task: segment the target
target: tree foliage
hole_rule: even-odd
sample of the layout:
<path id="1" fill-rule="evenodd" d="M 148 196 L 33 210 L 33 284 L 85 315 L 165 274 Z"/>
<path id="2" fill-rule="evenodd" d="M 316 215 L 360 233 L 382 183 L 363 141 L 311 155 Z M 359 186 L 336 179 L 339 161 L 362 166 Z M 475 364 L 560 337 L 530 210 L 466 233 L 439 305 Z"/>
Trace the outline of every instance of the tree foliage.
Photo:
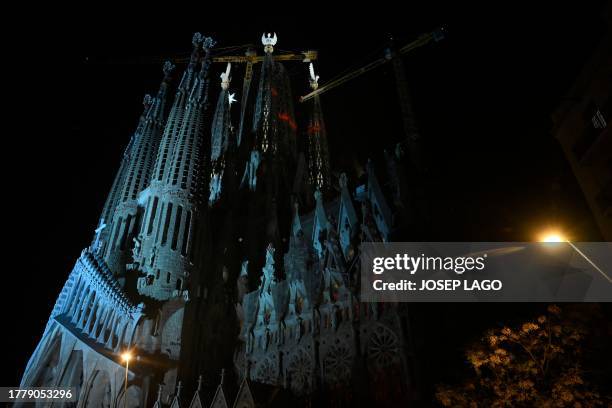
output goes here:
<path id="1" fill-rule="evenodd" d="M 610 406 L 612 399 L 600 395 L 589 383 L 582 365 L 585 337 L 588 332 L 586 328 L 574 320 L 564 319 L 560 307 L 550 305 L 545 313 L 532 321 L 526 322 L 516 327 L 505 327 L 488 331 L 481 341 L 469 348 L 466 354 L 468 362 L 475 375 L 459 386 L 438 385 L 436 392 L 436 399 L 443 407 L 543 407 L 547 408 L 560 407 L 591 407 Z"/>

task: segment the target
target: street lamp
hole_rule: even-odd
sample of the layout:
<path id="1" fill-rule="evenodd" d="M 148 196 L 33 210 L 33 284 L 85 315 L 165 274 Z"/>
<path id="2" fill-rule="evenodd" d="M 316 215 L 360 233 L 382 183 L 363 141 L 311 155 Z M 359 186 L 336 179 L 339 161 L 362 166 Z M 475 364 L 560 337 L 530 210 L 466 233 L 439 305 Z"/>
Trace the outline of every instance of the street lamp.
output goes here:
<path id="1" fill-rule="evenodd" d="M 572 243 L 569 239 L 558 232 L 549 231 L 541 235 L 540 242 L 547 243 L 566 243 L 573 249 L 594 268 L 610 283 L 612 283 L 612 278 L 608 275 L 602 270 L 589 258 Z"/>
<path id="2" fill-rule="evenodd" d="M 549 243 L 565 242 L 567 240 L 564 238 L 560 235 L 555 234 L 551 234 L 543 237 L 542 242 Z"/>
<path id="3" fill-rule="evenodd" d="M 569 242 L 568 238 L 565 235 L 560 232 L 556 230 L 548 230 L 541 234 L 538 240 L 541 242 L 548 243 L 554 243 Z"/>
<path id="4" fill-rule="evenodd" d="M 125 376 L 124 397 L 124 408 L 127 408 L 127 401 L 128 395 L 127 396 L 128 379 L 128 375 L 129 361 L 131 360 L 132 356 L 130 352 L 126 350 L 121 356 L 122 359 L 125 363 L 126 370 L 125 371 Z"/>

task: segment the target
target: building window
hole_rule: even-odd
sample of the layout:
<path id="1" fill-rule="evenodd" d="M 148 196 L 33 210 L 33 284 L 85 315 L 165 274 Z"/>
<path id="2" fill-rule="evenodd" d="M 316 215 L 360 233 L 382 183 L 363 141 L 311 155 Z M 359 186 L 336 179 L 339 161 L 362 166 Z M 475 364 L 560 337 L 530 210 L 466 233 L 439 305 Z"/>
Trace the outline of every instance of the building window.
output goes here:
<path id="1" fill-rule="evenodd" d="M 147 232 L 147 236 L 151 234 L 156 215 L 158 203 L 158 197 L 155 197 L 153 201 L 153 205 L 149 219 Z"/>
<path id="2" fill-rule="evenodd" d="M 166 204 L 164 203 L 162 203 L 162 205 L 158 219 L 157 224 L 155 237 L 154 241 L 157 242 L 159 237 L 161 225 L 162 216 L 163 216 Z"/>
<path id="3" fill-rule="evenodd" d="M 183 256 L 187 255 L 188 246 L 189 242 L 189 236 L 191 228 L 191 211 L 187 211 L 186 216 L 185 224 L 182 241 L 182 245 L 181 252 Z"/>
<path id="4" fill-rule="evenodd" d="M 180 230 L 181 223 L 182 217 L 182 213 L 183 207 L 178 205 L 177 209 L 177 213 L 175 219 L 174 227 L 173 232 L 171 248 L 172 250 L 176 250 L 177 249 L 178 237 Z"/>
<path id="5" fill-rule="evenodd" d="M 118 220 L 113 236 L 112 243 L 110 247 L 111 248 L 115 248 L 116 246 L 117 238 L 119 234 L 120 229 L 122 224 L 122 217 L 119 217 Z"/>
<path id="6" fill-rule="evenodd" d="M 163 229 L 161 245 L 165 245 L 167 241 L 168 232 L 170 224 L 172 213 L 173 208 L 173 204 L 169 203 L 167 208 L 165 220 Z"/>
<path id="7" fill-rule="evenodd" d="M 125 248 L 129 233 L 132 219 L 132 215 L 128 215 L 126 218 L 125 223 L 125 228 L 124 228 L 120 243 L 120 249 L 121 251 L 125 250 Z"/>

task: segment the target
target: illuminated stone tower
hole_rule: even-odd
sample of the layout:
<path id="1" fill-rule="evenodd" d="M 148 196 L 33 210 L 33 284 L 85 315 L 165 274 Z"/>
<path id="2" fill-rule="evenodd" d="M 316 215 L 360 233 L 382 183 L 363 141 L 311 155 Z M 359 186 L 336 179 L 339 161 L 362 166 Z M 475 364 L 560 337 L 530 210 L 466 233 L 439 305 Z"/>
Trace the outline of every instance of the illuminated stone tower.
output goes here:
<path id="1" fill-rule="evenodd" d="M 144 99 L 145 110 L 142 115 L 137 129 L 130 143 L 129 150 L 126 154 L 119 173 L 119 180 L 116 191 L 112 191 L 108 199 L 114 201 L 114 214 L 108 218 L 110 222 L 109 229 L 110 234 L 108 242 L 100 251 L 112 272 L 121 282 L 125 282 L 125 266 L 130 262 L 132 241 L 138 230 L 142 213 L 139 209 L 139 194 L 149 183 L 161 136 L 165 124 L 166 102 L 168 94 L 170 75 L 174 67 L 169 61 L 164 66 L 164 79 L 157 94 L 153 99 L 148 95 Z"/>
<path id="2" fill-rule="evenodd" d="M 166 300 L 172 297 L 188 295 L 184 290 L 187 277 L 198 267 L 200 253 L 197 244 L 202 224 L 201 204 L 204 200 L 206 187 L 204 139 L 205 111 L 208 101 L 208 72 L 210 64 L 210 50 L 214 44 L 213 39 L 205 38 L 201 43 L 196 37 L 196 46 L 190 63 L 185 73 L 174 102 L 155 167 L 155 177 L 148 190 L 143 193 L 141 198 L 146 204 L 144 221 L 137 239 L 138 244 L 134 251 L 135 268 L 146 275 L 138 280 L 138 290 L 140 294 L 159 300 Z M 196 73 L 196 63 L 201 46 L 203 47 L 200 68 Z"/>
<path id="3" fill-rule="evenodd" d="M 395 400 L 405 398 L 413 389 L 405 317 L 395 305 L 362 304 L 359 300 L 359 245 L 361 241 L 388 241 L 394 232 L 395 205 L 389 206 L 386 185 L 378 182 L 376 165 L 369 163 L 364 184 L 344 173 L 331 174 L 325 126 L 319 97 L 304 107 L 304 124 L 296 120 L 290 79 L 280 55 L 276 55 L 277 34 L 262 36 L 263 56 L 249 50 L 246 57 L 262 65 L 256 71 L 246 68 L 240 98 L 234 96 L 231 76 L 245 57 L 239 56 L 220 70 L 221 83 L 209 80 L 215 41 L 198 33 L 192 39 L 193 50 L 175 90 L 169 82 L 173 64 L 164 64 L 164 77 L 155 97 L 145 97 L 143 113 L 124 153 L 90 247 L 83 250 L 58 297 L 42 337 L 25 370 L 21 386 L 76 387 L 80 407 L 159 407 L 208 406 L 200 375 L 210 378 L 223 372 L 213 398 L 213 406 L 229 406 L 233 384 L 238 391 L 234 406 L 255 407 L 254 381 L 267 388 L 271 398 L 284 389 L 300 399 L 326 396 L 337 406 L 351 406 L 351 389 L 357 389 L 362 401 L 378 402 L 375 390 L 360 386 L 365 379 Z M 128 349 L 138 357 L 129 367 L 126 390 L 124 366 L 119 354 Z M 390 165 L 384 179 L 395 180 L 400 165 Z M 310 64 L 308 83 L 315 90 L 319 80 Z M 209 103 L 209 91 L 218 93 L 216 106 Z M 402 158 L 398 155 L 388 159 L 394 163 Z M 231 108 L 240 99 L 240 109 Z"/>

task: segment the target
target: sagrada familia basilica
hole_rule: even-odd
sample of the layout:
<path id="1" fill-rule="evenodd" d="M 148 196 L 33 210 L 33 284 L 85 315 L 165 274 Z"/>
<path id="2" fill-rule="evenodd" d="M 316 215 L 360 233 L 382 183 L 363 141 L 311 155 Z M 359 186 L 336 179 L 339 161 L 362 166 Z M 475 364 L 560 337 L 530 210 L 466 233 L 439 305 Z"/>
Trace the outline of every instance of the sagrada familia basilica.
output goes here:
<path id="1" fill-rule="evenodd" d="M 43 387 L 74 387 L 79 401 L 63 405 L 82 407 L 193 407 L 320 406 L 401 405 L 414 398 L 416 377 L 409 314 L 400 304 L 359 302 L 360 271 L 359 250 L 361 241 L 390 241 L 406 217 L 405 159 L 400 149 L 389 149 L 384 163 L 369 162 L 361 174 L 331 170 L 320 99 L 316 97 L 298 106 L 282 54 L 275 53 L 276 35 L 263 35 L 261 55 L 252 51 L 238 94 L 232 87 L 232 73 L 243 64 L 215 64 L 215 41 L 198 33 L 193 36 L 193 51 L 185 69 L 179 76 L 169 61 L 163 67 L 163 78 L 156 95 L 144 97 L 144 109 L 123 156 L 91 244 L 81 252 L 58 297 L 42 336 L 26 367 L 21 386 Z M 305 72 L 312 90 L 319 83 L 311 63 Z M 127 351 L 134 355 L 127 368 L 120 355 Z M 212 75 L 214 66 L 224 67 Z"/>

